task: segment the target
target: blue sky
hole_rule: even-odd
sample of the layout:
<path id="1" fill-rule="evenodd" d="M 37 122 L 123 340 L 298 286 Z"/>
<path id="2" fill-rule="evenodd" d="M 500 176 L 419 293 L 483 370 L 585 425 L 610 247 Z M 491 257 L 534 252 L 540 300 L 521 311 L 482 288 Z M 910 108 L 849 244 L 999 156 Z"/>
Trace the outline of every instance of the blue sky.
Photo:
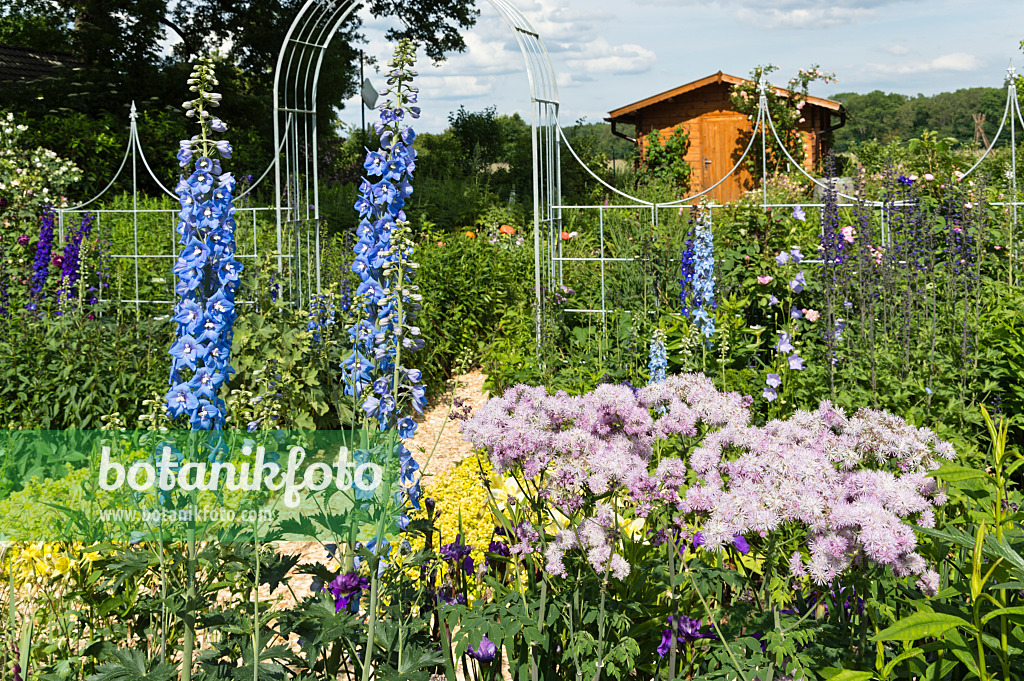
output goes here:
<path id="1" fill-rule="evenodd" d="M 719 71 L 745 77 L 755 65 L 771 63 L 781 67 L 774 75 L 774 84 L 783 85 L 800 69 L 815 64 L 836 74 L 839 83 L 812 85 L 811 94 L 826 97 L 840 91 L 870 92 L 877 89 L 908 94 L 927 94 L 979 86 L 1001 86 L 1010 58 L 1019 68 L 1024 62 L 1019 45 L 1024 36 L 1024 2 L 1020 0 L 830 0 L 549 0 L 513 0 L 545 41 L 559 82 L 561 124 L 567 125 L 582 117 L 597 122 L 613 109 Z M 500 113 L 529 114 L 529 90 L 522 59 L 512 34 L 487 0 L 476 0 L 481 16 L 466 36 L 468 50 L 435 67 L 424 57 L 419 64 L 422 114 L 418 130 L 436 132 L 446 128 L 448 114 L 463 105 L 472 112 L 494 105 Z M 391 50 L 382 33 L 395 20 L 366 18 L 367 52 L 385 62 Z M 359 101 L 353 98 L 341 115 L 344 122 L 359 125 Z M 368 68 L 366 73 L 379 88 L 384 81 Z"/>

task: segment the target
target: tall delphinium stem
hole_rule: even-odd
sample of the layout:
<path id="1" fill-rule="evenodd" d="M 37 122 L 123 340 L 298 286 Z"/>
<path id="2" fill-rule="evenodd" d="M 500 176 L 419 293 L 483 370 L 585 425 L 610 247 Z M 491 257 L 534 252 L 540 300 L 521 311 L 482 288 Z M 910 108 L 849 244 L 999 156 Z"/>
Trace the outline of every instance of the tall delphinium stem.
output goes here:
<path id="1" fill-rule="evenodd" d="M 174 308 L 177 338 L 171 349 L 170 389 L 166 397 L 168 415 L 173 418 L 188 415 L 192 430 L 220 430 L 224 423 L 225 405 L 216 393 L 231 371 L 229 361 L 235 315 L 234 296 L 242 266 L 234 259 L 235 247 L 232 191 L 235 183 L 230 173 L 223 173 L 219 158 L 230 159 L 232 148 L 226 140 L 214 141 L 211 134 L 226 131 L 227 125 L 209 113 L 209 108 L 219 106 L 221 95 L 211 90 L 218 84 L 212 63 L 207 60 L 196 63 L 187 83 L 196 98 L 183 103 L 187 117 L 198 119 L 200 134 L 181 142 L 177 158 L 182 169 L 194 164 L 194 171 L 186 178 L 180 178 L 176 190 L 182 207 L 176 229 L 182 248 L 173 269 L 177 279 L 175 290 L 180 299 Z M 186 531 L 187 553 L 186 602 L 192 604 L 196 596 L 196 493 L 190 492 L 191 519 Z M 195 612 L 188 608 L 183 616 L 185 631 L 182 653 L 181 679 L 191 680 L 194 660 Z M 192 459 L 197 458 L 197 443 L 192 441 Z"/>
<path id="2" fill-rule="evenodd" d="M 232 147 L 226 140 L 214 141 L 211 134 L 228 129 L 220 119 L 212 116 L 208 109 L 219 105 L 221 95 L 211 91 L 217 84 L 213 66 L 208 60 L 196 64 L 188 82 L 197 98 L 183 103 L 187 117 L 198 119 L 201 134 L 181 142 L 177 157 L 182 168 L 193 165 L 194 171 L 186 178 L 181 178 L 176 189 L 182 208 L 176 230 L 182 247 L 173 269 L 177 279 L 174 292 L 181 298 L 174 308 L 177 339 L 169 351 L 173 359 L 170 380 L 171 387 L 166 397 L 169 417 L 188 416 L 192 430 L 220 430 L 224 424 L 225 404 L 216 394 L 230 373 L 230 352 L 236 315 L 234 299 L 242 267 L 235 257 L 235 230 L 233 192 L 235 181 L 231 174 L 222 172 L 220 160 L 231 158 Z"/>
<path id="3" fill-rule="evenodd" d="M 696 234 L 694 242 L 693 320 L 705 337 L 705 349 L 715 330 L 714 310 L 718 307 L 715 298 L 715 265 L 713 237 L 710 211 L 705 205 L 697 207 Z"/>
<path id="4" fill-rule="evenodd" d="M 861 326 L 860 337 L 869 360 L 871 389 L 873 406 L 878 407 L 877 374 L 878 376 L 877 357 L 875 351 L 875 338 L 880 291 L 880 269 L 876 253 L 880 253 L 883 246 L 880 236 L 882 232 L 874 230 L 874 218 L 864 203 L 859 203 L 855 208 L 857 215 L 857 227 L 860 246 L 858 250 L 858 287 L 859 297 L 858 304 Z M 891 212 L 891 184 L 894 178 L 890 164 L 883 176 L 883 204 L 880 208 L 881 212 L 880 219 L 884 221 Z"/>
<path id="5" fill-rule="evenodd" d="M 980 178 L 976 187 L 969 190 L 968 196 L 971 200 L 971 223 L 975 237 L 975 250 L 976 254 L 974 275 L 975 287 L 974 321 L 976 330 L 980 323 L 982 283 L 981 278 L 982 263 L 985 258 L 985 236 L 988 232 L 988 223 L 987 219 L 988 211 L 984 209 L 983 201 L 986 194 L 986 185 L 985 178 Z M 974 350 L 972 359 L 973 369 L 977 371 L 980 351 L 977 341 L 973 345 Z"/>
<path id="6" fill-rule="evenodd" d="M 901 201 L 904 197 L 898 192 L 890 204 L 891 209 L 887 212 L 891 257 L 887 262 L 891 263 L 892 277 L 898 283 L 894 287 L 894 299 L 892 303 L 894 310 L 899 310 L 898 314 L 893 314 L 894 319 L 900 319 L 895 326 L 898 341 L 896 345 L 902 359 L 895 368 L 902 381 L 907 379 L 910 345 L 909 341 L 912 325 L 910 306 L 913 296 L 913 259 L 912 255 L 913 225 L 905 203 Z"/>
<path id="7" fill-rule="evenodd" d="M 418 118 L 417 88 L 410 86 L 416 55 L 411 41 L 401 40 L 388 67 L 388 99 L 380 108 L 380 122 L 374 126 L 380 138 L 380 151 L 368 151 L 363 167 L 369 176 L 383 178 L 374 185 L 364 178 L 359 186 L 360 195 L 354 206 L 361 218 L 352 270 L 363 280 L 356 292 L 360 302 L 360 314 L 350 333 L 355 348 L 342 365 L 347 394 L 352 396 L 356 409 L 383 432 L 393 432 L 402 438 L 413 438 L 417 423 L 402 411 L 409 406 L 420 414 L 426 400 L 419 370 L 402 366 L 402 353 L 423 347 L 418 328 L 412 325 L 420 298 L 411 282 L 416 265 L 412 260 L 413 243 L 403 207 L 413 191 L 410 181 L 415 170 L 414 129 L 405 125 L 405 117 Z M 379 554 L 370 565 L 370 595 L 367 610 L 367 638 L 362 661 L 362 679 L 366 681 L 371 677 L 379 599 L 378 564 L 383 558 Z M 398 485 L 411 505 L 419 509 L 420 490 L 416 471 L 420 468 L 401 441 L 394 449 L 400 456 Z M 384 538 L 381 518 L 374 538 L 378 555 Z M 408 521 L 403 508 L 399 510 L 401 528 Z"/>
<path id="8" fill-rule="evenodd" d="M 826 189 L 824 193 L 821 221 L 820 251 L 822 255 L 822 280 L 825 298 L 826 328 L 834 330 L 837 322 L 835 305 L 840 283 L 839 268 L 844 261 L 843 244 L 841 236 L 835 184 L 835 156 L 830 152 L 826 158 Z M 826 359 L 829 375 L 830 394 L 835 400 L 835 368 L 836 352 L 834 334 L 828 334 L 828 355 Z"/>
<path id="9" fill-rule="evenodd" d="M 81 250 L 83 244 L 90 234 L 94 219 L 93 214 L 83 214 L 78 228 L 65 245 L 61 267 L 61 286 L 58 293 L 58 301 L 61 305 L 69 307 L 73 300 L 77 297 L 79 292 L 77 284 L 81 274 Z M 57 316 L 63 313 L 59 310 Z"/>

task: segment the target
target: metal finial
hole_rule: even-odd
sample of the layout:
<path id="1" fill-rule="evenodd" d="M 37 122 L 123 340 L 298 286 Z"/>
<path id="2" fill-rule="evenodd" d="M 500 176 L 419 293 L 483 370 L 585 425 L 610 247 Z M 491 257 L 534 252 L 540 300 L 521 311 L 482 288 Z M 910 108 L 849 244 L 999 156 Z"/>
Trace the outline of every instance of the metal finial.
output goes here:
<path id="1" fill-rule="evenodd" d="M 133 121 L 137 119 L 138 115 L 136 107 L 134 100 L 131 103 L 129 119 Z"/>
<path id="2" fill-rule="evenodd" d="M 1015 78 L 1015 67 L 1013 66 L 1012 57 L 1007 68 L 1006 81 L 1013 81 Z"/>
<path id="3" fill-rule="evenodd" d="M 758 83 L 758 89 L 759 93 L 764 94 L 766 90 L 767 86 L 767 81 L 763 72 L 759 74 Z"/>

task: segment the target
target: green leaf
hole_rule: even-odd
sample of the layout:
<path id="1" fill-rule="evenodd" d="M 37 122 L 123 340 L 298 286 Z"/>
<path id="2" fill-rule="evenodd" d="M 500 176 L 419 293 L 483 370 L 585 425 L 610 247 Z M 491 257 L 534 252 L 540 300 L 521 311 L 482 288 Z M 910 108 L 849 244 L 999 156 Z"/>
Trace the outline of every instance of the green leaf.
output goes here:
<path id="1" fill-rule="evenodd" d="M 869 681 L 875 675 L 871 672 L 849 670 L 847 669 L 837 670 L 833 668 L 829 668 L 822 671 L 823 677 L 829 681 Z"/>
<path id="2" fill-rule="evenodd" d="M 1013 607 L 1002 608 L 988 613 L 982 617 L 981 622 L 984 624 L 997 617 L 1001 616 L 1024 615 L 1024 606 L 1011 606 Z"/>
<path id="3" fill-rule="evenodd" d="M 882 674 L 883 677 L 888 677 L 899 663 L 912 658 L 922 656 L 924 651 L 921 648 L 915 647 L 904 652 L 889 662 L 883 667 Z"/>
<path id="4" fill-rule="evenodd" d="M 984 470 L 948 463 L 935 470 L 928 473 L 928 477 L 935 477 L 948 482 L 958 482 L 968 480 L 988 477 Z"/>
<path id="5" fill-rule="evenodd" d="M 973 626 L 966 620 L 960 617 L 947 614 L 931 612 L 919 612 L 899 620 L 893 625 L 874 636 L 870 640 L 875 642 L 884 641 L 911 641 L 929 637 L 938 637 L 950 629 L 958 627 L 973 630 Z"/>

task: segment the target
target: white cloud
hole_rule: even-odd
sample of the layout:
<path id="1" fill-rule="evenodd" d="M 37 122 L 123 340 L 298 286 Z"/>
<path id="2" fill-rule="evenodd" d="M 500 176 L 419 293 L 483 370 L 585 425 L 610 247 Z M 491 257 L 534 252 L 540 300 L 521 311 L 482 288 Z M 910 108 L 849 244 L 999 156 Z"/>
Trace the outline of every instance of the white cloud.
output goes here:
<path id="1" fill-rule="evenodd" d="M 881 75 L 898 75 L 946 71 L 964 72 L 973 71 L 981 67 L 982 63 L 975 55 L 959 52 L 940 56 L 928 61 L 907 61 L 895 64 L 881 64 L 873 63 L 865 64 L 864 69 L 869 72 Z"/>
<path id="2" fill-rule="evenodd" d="M 806 8 L 780 9 L 776 8 L 744 8 L 737 11 L 736 17 L 749 25 L 767 29 L 816 29 L 856 23 L 863 20 L 873 18 L 876 14 L 875 9 L 854 7 L 810 7 Z"/>
<path id="3" fill-rule="evenodd" d="M 656 52 L 639 45 L 631 44 L 612 45 L 603 37 L 585 44 L 575 43 L 564 60 L 573 73 L 602 74 L 635 74 L 644 72 L 650 69 L 656 61 Z"/>
<path id="4" fill-rule="evenodd" d="M 448 76 L 422 75 L 419 79 L 420 91 L 429 92 L 432 99 L 446 100 L 480 96 L 492 92 L 494 88 L 494 79 L 470 75 L 454 75 Z"/>
<path id="5" fill-rule="evenodd" d="M 890 46 L 885 46 L 881 48 L 883 50 L 891 54 L 898 56 L 906 55 L 910 52 L 909 48 L 901 44 L 894 44 Z"/>

